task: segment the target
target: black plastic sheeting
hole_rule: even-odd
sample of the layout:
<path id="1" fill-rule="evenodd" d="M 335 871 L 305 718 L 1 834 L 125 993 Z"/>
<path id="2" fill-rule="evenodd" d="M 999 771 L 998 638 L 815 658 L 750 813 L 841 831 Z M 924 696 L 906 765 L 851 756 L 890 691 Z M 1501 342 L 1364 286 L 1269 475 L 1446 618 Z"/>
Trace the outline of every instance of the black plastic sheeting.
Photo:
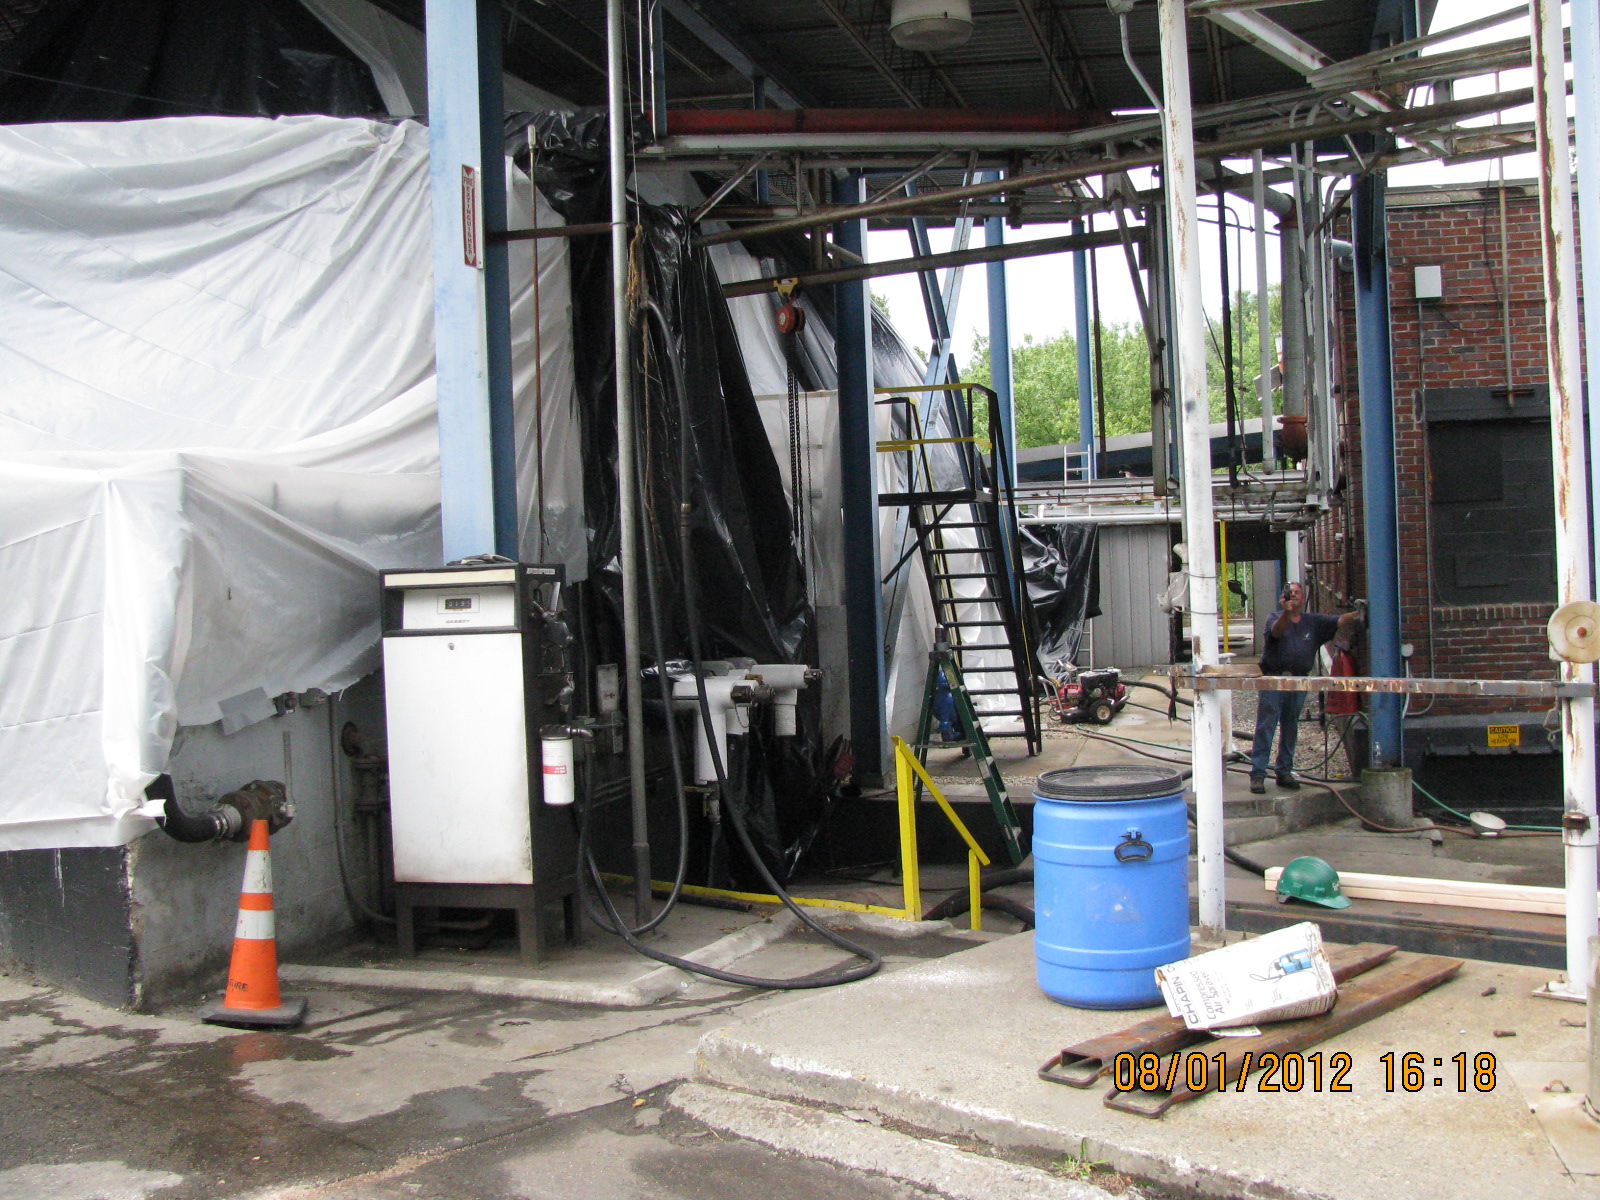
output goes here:
<path id="1" fill-rule="evenodd" d="M 705 252 L 692 248 L 689 213 L 679 207 L 636 204 L 637 233 L 631 250 L 636 292 L 659 308 L 663 322 L 639 313 L 635 383 L 641 504 L 663 629 L 663 656 L 668 662 L 687 658 L 690 611 L 679 566 L 680 504 L 689 503 L 689 538 L 698 585 L 693 607 L 705 659 L 751 658 L 757 662 L 816 662 L 815 631 L 779 467 L 759 415 L 721 285 Z M 617 662 L 622 648 L 616 476 L 616 443 L 609 237 L 574 238 L 571 250 L 576 366 L 590 538 L 590 579 L 577 590 L 586 662 Z M 727 804 L 737 804 L 768 867 L 783 879 L 815 832 L 830 787 L 818 730 L 817 691 L 801 692 L 799 736 L 779 739 L 761 727 L 731 742 Z M 527 127 L 536 130 L 535 179 L 549 203 L 571 224 L 609 219 L 605 113 L 592 110 L 521 115 L 508 121 L 508 149 L 528 168 Z M 759 882 L 733 843 L 696 817 L 692 878 L 716 885 Z M 688 495 L 680 488 L 678 454 L 683 445 L 690 455 Z M 652 836 L 665 838 L 672 823 L 652 812 Z M 649 620 L 642 629 L 646 662 L 656 661 Z M 654 857 L 666 860 L 664 839 Z"/>
<path id="2" fill-rule="evenodd" d="M 1083 524 L 1021 525 L 1023 555 L 1028 591 L 1037 622 L 1039 659 L 1046 664 L 1061 658 L 1076 662 L 1086 620 L 1099 615 L 1098 527 Z"/>
<path id="3" fill-rule="evenodd" d="M 64 121 L 115 120 L 203 114 L 266 116 L 315 113 L 337 116 L 387 116 L 369 68 L 296 0 L 46 0 L 0 47 L 0 124 Z"/>

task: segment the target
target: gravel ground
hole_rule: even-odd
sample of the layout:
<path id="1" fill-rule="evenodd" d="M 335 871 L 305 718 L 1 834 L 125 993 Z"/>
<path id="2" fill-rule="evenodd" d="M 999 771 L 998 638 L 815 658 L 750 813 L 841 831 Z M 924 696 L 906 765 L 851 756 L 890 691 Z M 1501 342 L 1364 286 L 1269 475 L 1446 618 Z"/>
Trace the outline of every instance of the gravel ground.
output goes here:
<path id="1" fill-rule="evenodd" d="M 1299 738 L 1296 746 L 1295 767 L 1298 773 L 1330 779 L 1347 780 L 1354 778 L 1348 748 L 1340 744 L 1340 717 L 1329 717 L 1324 721 L 1320 716 L 1320 704 L 1316 698 L 1311 698 L 1302 711 Z M 1233 724 L 1236 732 L 1253 733 L 1257 706 L 1257 692 L 1235 691 L 1233 705 Z M 1248 750 L 1247 743 L 1239 741 L 1240 749 Z"/>

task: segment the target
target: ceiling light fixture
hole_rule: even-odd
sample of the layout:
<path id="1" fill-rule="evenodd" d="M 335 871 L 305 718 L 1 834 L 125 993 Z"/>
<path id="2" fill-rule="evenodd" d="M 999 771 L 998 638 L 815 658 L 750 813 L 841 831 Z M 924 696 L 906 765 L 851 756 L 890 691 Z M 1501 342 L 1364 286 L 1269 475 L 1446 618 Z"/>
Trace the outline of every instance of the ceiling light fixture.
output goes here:
<path id="1" fill-rule="evenodd" d="M 967 43 L 974 30 L 970 0 L 893 0 L 889 22 L 889 33 L 897 44 L 908 50 L 928 52 L 952 49 Z"/>

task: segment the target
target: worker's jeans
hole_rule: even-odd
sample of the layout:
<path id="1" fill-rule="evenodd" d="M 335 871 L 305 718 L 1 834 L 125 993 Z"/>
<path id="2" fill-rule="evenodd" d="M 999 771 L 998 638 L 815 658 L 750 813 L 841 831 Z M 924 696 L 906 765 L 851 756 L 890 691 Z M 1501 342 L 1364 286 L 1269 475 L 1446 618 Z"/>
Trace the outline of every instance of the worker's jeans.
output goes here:
<path id="1" fill-rule="evenodd" d="M 1251 777 L 1264 777 L 1268 772 L 1274 732 L 1281 726 L 1275 773 L 1280 776 L 1292 773 L 1300 716 L 1309 693 L 1296 691 L 1262 691 L 1257 694 L 1258 703 L 1256 725 L 1251 755 Z"/>

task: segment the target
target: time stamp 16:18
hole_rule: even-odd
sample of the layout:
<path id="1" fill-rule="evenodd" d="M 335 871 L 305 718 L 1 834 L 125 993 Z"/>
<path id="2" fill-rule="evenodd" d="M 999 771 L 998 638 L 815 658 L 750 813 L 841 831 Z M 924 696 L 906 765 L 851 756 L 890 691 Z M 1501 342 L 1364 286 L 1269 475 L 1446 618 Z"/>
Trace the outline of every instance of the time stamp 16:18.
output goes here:
<path id="1" fill-rule="evenodd" d="M 1355 1089 L 1346 1077 L 1355 1064 L 1350 1054 L 1341 1051 L 1325 1056 L 1322 1052 L 1242 1053 L 1236 1061 L 1226 1052 L 1178 1051 L 1166 1062 L 1156 1054 L 1119 1053 L 1113 1063 L 1113 1082 L 1118 1091 L 1170 1092 L 1182 1087 L 1191 1091 L 1222 1090 L 1273 1092 L 1350 1092 Z M 1496 1088 L 1497 1057 L 1491 1052 L 1458 1053 L 1450 1057 L 1430 1057 L 1416 1051 L 1397 1055 L 1392 1051 L 1378 1057 L 1384 1068 L 1385 1092 L 1421 1092 L 1431 1087 L 1443 1090 L 1491 1092 Z"/>

